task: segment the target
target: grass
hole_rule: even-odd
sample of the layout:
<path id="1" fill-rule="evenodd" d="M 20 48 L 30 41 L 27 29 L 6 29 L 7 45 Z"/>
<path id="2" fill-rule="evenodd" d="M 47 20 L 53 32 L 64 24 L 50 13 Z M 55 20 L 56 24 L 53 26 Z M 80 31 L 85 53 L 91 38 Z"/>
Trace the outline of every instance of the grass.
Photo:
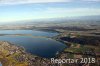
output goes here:
<path id="1" fill-rule="evenodd" d="M 67 54 L 67 57 L 70 58 L 74 58 L 74 54 Z"/>
<path id="2" fill-rule="evenodd" d="M 88 47 L 85 47 L 82 45 L 81 44 L 79 48 L 77 48 L 75 47 L 79 44 L 73 44 L 73 47 L 67 48 L 63 51 L 68 52 L 75 52 L 75 53 L 79 52 L 80 53 L 85 51 L 91 48 Z"/>

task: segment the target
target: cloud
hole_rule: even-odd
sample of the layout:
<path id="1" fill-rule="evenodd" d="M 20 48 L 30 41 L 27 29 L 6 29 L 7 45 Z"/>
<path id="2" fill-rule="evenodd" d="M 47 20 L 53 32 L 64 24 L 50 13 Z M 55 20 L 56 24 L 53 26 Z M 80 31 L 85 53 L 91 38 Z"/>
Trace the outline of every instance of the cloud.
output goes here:
<path id="1" fill-rule="evenodd" d="M 100 2 L 100 0 L 83 0 L 81 1 L 92 2 Z"/>
<path id="2" fill-rule="evenodd" d="M 16 10 L 16 12 L 11 11 L 7 11 L 2 13 L 1 11 L 0 13 L 0 21 L 3 22 L 8 22 L 12 21 L 10 22 L 14 21 L 27 20 L 41 19 L 52 18 L 67 17 L 72 17 L 87 16 L 100 15 L 100 9 L 98 8 L 65 8 L 57 7 L 55 8 L 49 7 L 40 11 L 39 10 L 35 11 L 34 10 L 30 11 L 24 11 L 24 9 L 21 13 L 19 8 L 19 10 Z"/>
<path id="3" fill-rule="evenodd" d="M 10 5 L 17 4 L 21 4 L 34 3 L 45 3 L 58 2 L 100 2 L 100 0 L 0 0 L 0 5 Z"/>
<path id="4" fill-rule="evenodd" d="M 100 0 L 80 0 L 83 2 L 100 2 Z"/>
<path id="5" fill-rule="evenodd" d="M 71 16 L 85 16 L 88 15 L 86 16 L 91 15 L 100 15 L 100 9 L 96 8 L 49 8 L 43 13 L 56 14 L 62 14 L 70 17 Z"/>
<path id="6" fill-rule="evenodd" d="M 19 4 L 32 3 L 43 3 L 56 2 L 69 2 L 73 0 L 0 0 L 0 4 Z"/>

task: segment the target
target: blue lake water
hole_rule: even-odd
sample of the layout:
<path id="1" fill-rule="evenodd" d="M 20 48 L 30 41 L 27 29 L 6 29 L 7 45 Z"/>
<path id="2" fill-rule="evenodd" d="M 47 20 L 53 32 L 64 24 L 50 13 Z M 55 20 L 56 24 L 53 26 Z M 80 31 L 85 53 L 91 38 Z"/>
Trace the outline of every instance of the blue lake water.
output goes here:
<path id="1" fill-rule="evenodd" d="M 59 52 L 63 50 L 63 49 L 67 46 L 63 44 L 50 38 L 38 37 L 35 36 L 44 36 L 51 37 L 57 35 L 57 33 L 53 33 L 40 31 L 30 30 L 0 30 L 0 34 L 29 34 L 33 35 L 33 37 L 27 36 L 8 36 L 10 35 L 4 36 L 0 36 L 0 40 L 3 41 L 8 41 L 19 46 L 23 46 L 26 50 L 28 52 L 32 54 L 37 55 L 43 57 L 50 58 L 55 56 L 57 52 Z"/>
<path id="2" fill-rule="evenodd" d="M 50 37 L 54 36 L 58 34 L 57 32 L 46 32 L 42 31 L 30 30 L 0 30 L 0 34 L 30 34 L 34 36 L 45 36 Z"/>

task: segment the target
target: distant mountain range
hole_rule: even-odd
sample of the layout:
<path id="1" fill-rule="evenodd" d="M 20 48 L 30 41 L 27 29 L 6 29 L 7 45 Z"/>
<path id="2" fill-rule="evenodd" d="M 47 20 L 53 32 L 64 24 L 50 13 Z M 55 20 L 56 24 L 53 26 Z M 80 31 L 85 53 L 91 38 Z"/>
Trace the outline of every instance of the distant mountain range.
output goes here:
<path id="1" fill-rule="evenodd" d="M 22 25 L 27 24 L 41 23 L 64 23 L 62 22 L 66 23 L 64 22 L 72 23 L 70 22 L 75 23 L 76 22 L 85 23 L 89 23 L 87 24 L 91 23 L 89 24 L 94 23 L 100 24 L 100 15 L 95 15 L 93 16 L 88 16 L 74 17 L 70 17 L 56 18 L 45 19 L 39 20 L 40 19 L 36 20 L 31 20 L 19 21 L 8 23 L 2 23 L 1 26 L 2 24 L 5 25 L 17 24 L 15 25 L 20 24 L 24 24 Z"/>

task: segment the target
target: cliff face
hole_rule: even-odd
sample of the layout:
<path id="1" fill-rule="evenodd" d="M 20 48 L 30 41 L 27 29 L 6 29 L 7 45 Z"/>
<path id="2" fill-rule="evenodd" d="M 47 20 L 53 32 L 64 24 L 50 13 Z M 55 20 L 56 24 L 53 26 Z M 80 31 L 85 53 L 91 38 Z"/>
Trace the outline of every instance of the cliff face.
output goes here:
<path id="1" fill-rule="evenodd" d="M 30 54 L 25 52 L 25 51 L 22 47 L 16 46 L 8 42 L 2 41 L 0 41 L 0 62 L 1 62 L 3 66 L 48 66 L 50 64 L 50 60 L 43 58 L 33 55 Z"/>

